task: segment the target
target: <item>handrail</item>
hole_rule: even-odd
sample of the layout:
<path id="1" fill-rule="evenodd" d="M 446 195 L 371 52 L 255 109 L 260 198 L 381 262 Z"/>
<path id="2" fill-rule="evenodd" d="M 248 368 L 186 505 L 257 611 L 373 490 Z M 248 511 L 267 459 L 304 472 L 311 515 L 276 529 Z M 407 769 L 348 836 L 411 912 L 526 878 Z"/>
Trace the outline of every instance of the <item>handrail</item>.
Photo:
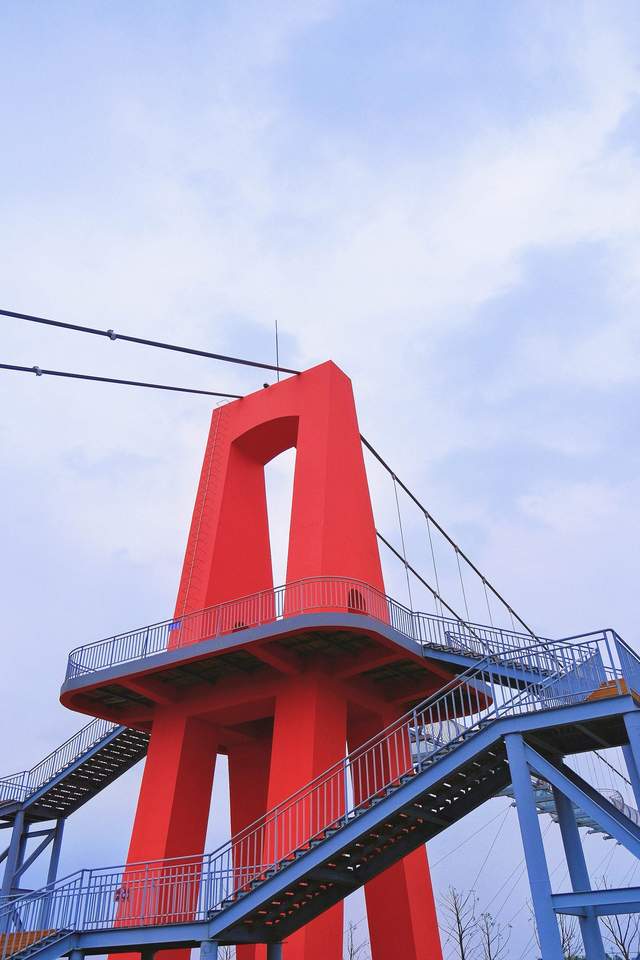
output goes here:
<path id="1" fill-rule="evenodd" d="M 555 644 L 556 670 L 536 681 L 529 679 L 549 647 L 538 643 L 512 653 L 509 672 L 487 656 L 294 793 L 209 854 L 81 871 L 44 889 L 15 900 L 0 913 L 0 929 L 36 930 L 88 929 L 184 922 L 205 918 L 224 907 L 230 898 L 241 896 L 305 851 L 354 819 L 418 774 L 497 719 L 575 704 L 594 696 L 613 696 L 625 693 L 630 682 L 624 657 L 634 658 L 633 671 L 640 669 L 640 657 L 610 631 L 604 631 L 576 645 Z"/>
<path id="2" fill-rule="evenodd" d="M 98 718 L 91 721 L 56 748 L 32 768 L 0 779 L 0 802 L 16 801 L 23 802 L 80 757 L 89 749 L 117 728 L 118 724 Z"/>
<path id="3" fill-rule="evenodd" d="M 330 576 L 303 579 L 205 608 L 174 619 L 166 620 L 75 648 L 69 655 L 66 681 L 117 665 L 138 660 L 248 628 L 312 612 L 344 612 L 364 615 L 389 625 L 404 636 L 416 642 L 424 653 L 430 648 L 446 649 L 480 658 L 488 653 L 499 656 L 530 645 L 532 639 L 528 635 L 499 627 L 488 626 L 411 610 L 381 591 L 357 579 Z M 543 668 L 552 671 L 554 666 L 552 658 Z"/>

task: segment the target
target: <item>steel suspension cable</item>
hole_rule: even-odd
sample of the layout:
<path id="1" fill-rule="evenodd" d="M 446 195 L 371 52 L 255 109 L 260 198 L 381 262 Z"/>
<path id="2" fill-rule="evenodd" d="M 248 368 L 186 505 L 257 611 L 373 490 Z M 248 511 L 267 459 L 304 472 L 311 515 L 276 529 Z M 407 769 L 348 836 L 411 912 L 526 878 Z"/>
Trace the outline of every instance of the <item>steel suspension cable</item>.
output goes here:
<path id="1" fill-rule="evenodd" d="M 151 382 L 131 380 L 70 372 L 32 366 L 25 366 L 0 363 L 0 369 L 18 372 L 23 372 L 41 376 L 45 375 L 84 381 L 105 383 L 146 388 L 180 393 L 202 395 L 233 399 L 242 399 L 241 395 L 155 383 Z"/>
<path id="2" fill-rule="evenodd" d="M 363 444 L 387 472 L 394 476 L 398 484 L 424 515 L 435 527 L 475 573 L 483 580 L 491 591 L 510 613 L 511 617 L 516 619 L 526 631 L 535 639 L 539 639 L 535 633 L 517 613 L 486 577 L 482 573 L 439 523 L 435 519 L 414 493 L 406 486 L 380 454 L 361 433 L 361 440 Z"/>
<path id="3" fill-rule="evenodd" d="M 482 580 L 483 584 L 485 598 L 489 619 L 491 627 L 494 626 L 492 614 L 487 588 L 486 581 L 483 576 Z"/>
<path id="4" fill-rule="evenodd" d="M 431 593 L 440 603 L 440 604 L 450 612 L 455 619 L 466 626 L 474 636 L 473 631 L 470 626 L 441 596 L 415 569 L 409 562 L 406 562 L 406 569 L 412 573 Z M 405 562 L 402 555 L 384 536 L 380 531 L 376 530 L 376 534 L 378 538 L 401 562 Z"/>
<path id="5" fill-rule="evenodd" d="M 511 808 L 509 806 L 504 813 L 503 818 L 497 829 L 488 851 L 470 887 L 470 890 L 474 891 L 477 883 L 487 863 L 495 845 L 505 824 Z"/>
<path id="6" fill-rule="evenodd" d="M 393 481 L 393 486 L 397 513 L 402 549 L 402 550 L 409 601 L 409 607 L 413 612 L 413 603 L 410 583 L 409 572 L 407 565 L 406 549 L 401 515 L 396 481 L 394 476 Z"/>
<path id="7" fill-rule="evenodd" d="M 467 622 L 469 619 L 469 611 L 462 573 L 460 562 L 459 550 L 456 547 L 455 553 L 461 588 L 463 600 L 467 617 Z"/>
<path id="8" fill-rule="evenodd" d="M 70 323 L 8 310 L 0 309 L 0 316 L 19 319 L 53 327 L 107 338 L 112 341 L 119 340 L 137 344 L 235 364 L 292 374 L 300 374 L 298 370 L 258 361 L 191 348 L 171 343 L 133 336 L 117 332 L 112 329 L 102 329 Z"/>
<path id="9" fill-rule="evenodd" d="M 510 880 L 523 865 L 525 870 L 526 868 L 524 855 L 516 865 L 499 888 L 494 893 L 492 897 L 485 906 L 486 911 L 494 901 Z M 551 828 L 554 821 L 550 820 L 542 834 L 543 838 L 544 838 Z"/>
<path id="10" fill-rule="evenodd" d="M 425 515 L 426 522 L 431 555 L 437 592 L 440 594 L 440 589 L 439 580 L 431 532 L 430 521 L 428 515 Z M 439 615 L 442 616 L 442 608 L 440 608 Z M 436 602 L 436 613 L 438 613 L 437 600 Z"/>
<path id="11" fill-rule="evenodd" d="M 604 757 L 596 750 L 593 751 L 600 761 L 610 768 L 613 772 L 623 780 L 630 786 L 632 786 L 631 781 L 613 764 Z"/>
<path id="12" fill-rule="evenodd" d="M 476 838 L 479 832 L 485 829 L 503 815 L 503 811 L 501 810 L 496 814 L 481 827 L 480 827 L 461 841 L 451 850 L 439 858 L 434 862 L 430 864 L 430 868 L 434 869 L 451 856 L 470 840 Z"/>

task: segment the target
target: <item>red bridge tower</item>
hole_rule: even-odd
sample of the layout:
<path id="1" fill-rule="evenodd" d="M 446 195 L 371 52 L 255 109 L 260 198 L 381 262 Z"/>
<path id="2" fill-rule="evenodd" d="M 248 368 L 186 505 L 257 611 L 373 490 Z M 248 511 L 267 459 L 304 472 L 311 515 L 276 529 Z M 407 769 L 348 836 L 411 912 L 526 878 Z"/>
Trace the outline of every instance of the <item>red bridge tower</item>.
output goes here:
<path id="1" fill-rule="evenodd" d="M 414 702 L 440 687 L 447 673 L 362 626 L 369 587 L 384 595 L 384 585 L 350 379 L 330 361 L 214 411 L 191 525 L 175 611 L 175 647 L 187 648 L 190 658 L 178 679 L 174 671 L 123 674 L 118 681 L 122 688 L 141 697 L 139 709 L 129 700 L 103 714 L 152 731 L 128 855 L 128 862 L 200 854 L 204 849 L 216 755 L 228 754 L 232 833 L 237 833 L 396 718 Z M 373 960 L 439 960 L 441 952 L 426 852 L 423 846 L 364 886 Z M 296 456 L 285 596 L 283 618 L 275 618 L 264 466 L 277 455 L 295 446 Z M 234 620 L 204 661 L 197 643 L 182 635 L 180 624 L 189 613 L 254 594 L 253 603 L 261 606 L 259 621 L 273 626 L 255 635 L 245 629 L 256 618 L 233 613 Z M 342 960 L 343 911 L 341 903 L 307 924 L 284 944 L 285 960 Z M 314 622 L 305 621 L 306 598 L 323 582 L 323 600 L 313 603 Z M 238 946 L 238 960 L 262 960 L 262 946 Z M 86 712 L 100 712 L 86 693 L 65 700 Z M 348 612 L 351 625 L 337 629 L 331 624 L 336 609 Z M 411 671 L 393 673 L 393 666 L 410 661 Z M 329 582 L 337 584 L 330 600 L 325 589 Z M 217 664 L 215 673 L 207 673 L 206 664 Z"/>

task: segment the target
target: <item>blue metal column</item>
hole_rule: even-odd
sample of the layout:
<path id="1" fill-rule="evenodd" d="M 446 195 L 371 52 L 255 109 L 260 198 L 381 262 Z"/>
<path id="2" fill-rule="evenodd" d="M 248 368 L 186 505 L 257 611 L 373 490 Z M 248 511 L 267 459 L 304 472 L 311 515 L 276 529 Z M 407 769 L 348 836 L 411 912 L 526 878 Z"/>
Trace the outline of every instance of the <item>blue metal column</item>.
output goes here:
<path id="1" fill-rule="evenodd" d="M 536 922 L 543 960 L 563 960 L 563 953 L 556 915 L 553 909 L 551 887 L 530 772 L 526 761 L 522 737 L 518 734 L 508 734 L 505 738 L 508 759 L 533 903 Z"/>
<path id="2" fill-rule="evenodd" d="M 84 960 L 84 951 L 77 949 L 72 949 L 69 954 L 69 960 Z"/>
<path id="3" fill-rule="evenodd" d="M 635 712 L 625 714 L 624 719 L 628 740 L 628 744 L 622 747 L 623 752 L 636 803 L 636 809 L 640 810 L 640 711 L 633 711 Z"/>
<path id="4" fill-rule="evenodd" d="M 281 960 L 282 956 L 282 943 L 278 942 L 279 943 L 269 943 L 267 946 L 267 960 Z"/>
<path id="5" fill-rule="evenodd" d="M 217 960 L 218 956 L 218 943 L 214 941 L 203 941 L 200 945 L 200 960 Z"/>
<path id="6" fill-rule="evenodd" d="M 575 815 L 573 804 L 561 791 L 554 787 L 553 792 L 572 887 L 574 892 L 591 891 L 591 885 Z M 585 907 L 586 915 L 578 917 L 587 960 L 605 960 L 605 953 L 598 918 L 593 908 Z"/>
<path id="7" fill-rule="evenodd" d="M 56 824 L 52 846 L 47 877 L 47 885 L 55 881 L 57 877 L 64 827 L 65 823 L 65 819 L 58 819 Z"/>
<path id="8" fill-rule="evenodd" d="M 8 852 L 0 895 L 0 903 L 6 897 L 10 895 L 13 885 L 14 876 L 20 865 L 20 859 L 21 855 L 24 851 L 24 811 L 20 810 L 17 814 L 14 823 L 12 831 L 10 844 Z"/>

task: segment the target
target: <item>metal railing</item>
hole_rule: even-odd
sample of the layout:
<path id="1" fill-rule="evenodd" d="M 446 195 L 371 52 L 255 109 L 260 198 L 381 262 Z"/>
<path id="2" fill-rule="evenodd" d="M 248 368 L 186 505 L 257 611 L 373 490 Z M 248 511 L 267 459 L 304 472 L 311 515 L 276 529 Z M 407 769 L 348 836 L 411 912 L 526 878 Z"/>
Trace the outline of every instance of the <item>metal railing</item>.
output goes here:
<path id="1" fill-rule="evenodd" d="M 302 580 L 196 611 L 177 619 L 167 620 L 76 648 L 69 656 L 66 681 L 107 668 L 141 659 L 245 629 L 308 613 L 339 612 L 362 614 L 389 625 L 404 636 L 416 642 L 425 653 L 430 648 L 449 650 L 479 659 L 487 655 L 511 657 L 515 651 L 529 647 L 532 639 L 528 634 L 412 611 L 384 593 L 358 580 L 338 577 L 323 577 Z M 554 671 L 554 660 L 541 654 L 539 666 L 546 671 Z"/>
<path id="2" fill-rule="evenodd" d="M 196 611 L 177 619 L 167 620 L 77 648 L 69 655 L 66 679 L 72 679 L 81 675 L 253 627 L 306 613 L 338 611 L 365 614 L 407 632 L 411 629 L 412 613 L 376 589 L 358 580 L 338 577 L 320 577 L 301 580 Z"/>
<path id="3" fill-rule="evenodd" d="M 639 689 L 640 659 L 613 631 L 602 631 L 569 644 L 553 644 L 554 670 L 535 683 L 528 679 L 549 651 L 548 644 L 519 649 L 512 657 L 510 674 L 488 657 L 469 669 L 239 833 L 211 854 L 82 871 L 19 899 L 0 912 L 0 928 L 12 935 L 49 936 L 51 931 L 100 929 L 204 920 L 249 891 L 322 840 L 349 823 L 497 719 L 536 712 Z M 0 959 L 11 955 L 5 936 Z"/>
<path id="4" fill-rule="evenodd" d="M 85 753 L 117 728 L 117 724 L 101 719 L 95 719 L 87 724 L 32 768 L 0 779 L 0 803 L 13 801 L 22 802 L 56 777 Z"/>

